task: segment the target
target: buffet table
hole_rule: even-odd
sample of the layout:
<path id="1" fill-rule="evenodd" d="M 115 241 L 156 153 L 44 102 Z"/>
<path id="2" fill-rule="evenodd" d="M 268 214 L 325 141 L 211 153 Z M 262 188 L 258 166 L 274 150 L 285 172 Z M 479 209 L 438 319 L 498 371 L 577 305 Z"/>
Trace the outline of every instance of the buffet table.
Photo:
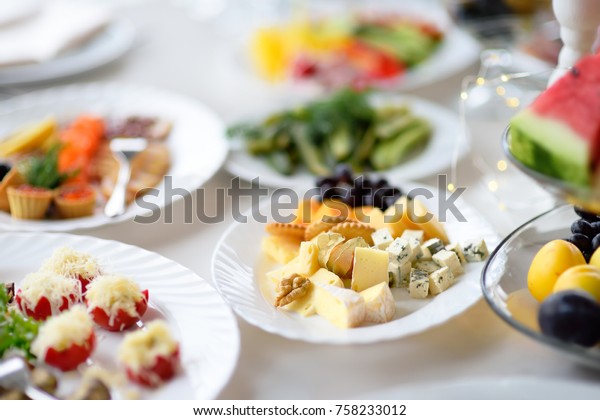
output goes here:
<path id="1" fill-rule="evenodd" d="M 505 381 L 508 386 L 522 380 L 570 380 L 592 385 L 600 379 L 600 373 L 573 363 L 566 357 L 537 343 L 513 330 L 494 314 L 482 298 L 474 306 L 444 324 L 418 335 L 378 344 L 346 346 L 317 345 L 285 339 L 257 328 L 237 317 L 241 334 L 241 352 L 236 370 L 220 397 L 224 399 L 357 399 L 363 396 L 390 398 L 391 388 L 402 387 L 409 389 L 433 383 L 453 382 L 460 383 L 482 380 Z M 98 70 L 72 79 L 67 82 L 111 81 L 152 85 L 184 93 L 208 105 L 229 124 L 275 102 L 285 103 L 285 93 L 272 88 L 266 96 L 264 86 L 237 69 L 244 65 L 235 36 L 210 22 L 191 19 L 186 11 L 161 0 L 128 5 L 122 11 L 137 27 L 138 37 L 135 47 L 124 59 Z M 157 252 L 188 267 L 211 282 L 211 259 L 216 242 L 232 220 L 229 201 L 225 206 L 225 223 L 205 225 L 195 218 L 193 224 L 183 224 L 183 201 L 178 201 L 172 208 L 175 223 L 164 224 L 164 215 L 159 222 L 149 225 L 136 224 L 132 221 L 77 233 L 118 240 Z M 500 235 L 504 236 L 521 223 L 538 213 L 540 209 L 527 209 L 513 215 L 499 209 L 477 183 L 478 172 L 465 163 L 460 170 L 460 184 L 470 186 L 463 197 L 483 213 Z M 473 74 L 478 69 L 476 62 L 466 72 L 411 93 L 439 103 L 457 111 L 461 80 L 467 74 Z M 229 187 L 232 176 L 222 169 L 204 187 L 206 214 L 216 213 L 216 189 Z M 435 185 L 436 179 L 420 179 L 424 184 Z M 563 395 L 570 399 L 577 395 Z"/>

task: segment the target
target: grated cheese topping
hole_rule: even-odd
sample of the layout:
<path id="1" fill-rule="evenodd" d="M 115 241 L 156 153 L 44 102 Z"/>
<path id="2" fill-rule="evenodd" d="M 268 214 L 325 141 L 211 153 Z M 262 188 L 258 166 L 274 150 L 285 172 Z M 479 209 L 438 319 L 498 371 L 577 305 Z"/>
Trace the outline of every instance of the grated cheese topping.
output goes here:
<path id="1" fill-rule="evenodd" d="M 45 297 L 49 300 L 53 315 L 59 313 L 59 308 L 63 303 L 63 297 L 74 296 L 76 301 L 81 301 L 81 283 L 77 280 L 73 278 L 69 278 L 55 273 L 47 272 L 35 272 L 26 276 L 20 288 L 21 292 L 19 294 L 25 306 L 33 311 L 41 297 Z"/>
<path id="2" fill-rule="evenodd" d="M 97 259 L 88 254 L 76 251 L 68 247 L 62 247 L 55 250 L 52 256 L 43 263 L 41 271 L 49 271 L 69 277 L 80 277 L 90 280 L 99 275 L 101 270 Z"/>
<path id="3" fill-rule="evenodd" d="M 132 317 L 141 316 L 136 309 L 136 303 L 140 301 L 143 297 L 139 286 L 133 281 L 123 276 L 111 275 L 102 275 L 97 277 L 94 281 L 90 283 L 85 294 L 86 300 L 90 311 L 97 307 L 103 309 L 109 316 L 109 323 L 112 324 L 120 309 Z"/>
<path id="4" fill-rule="evenodd" d="M 140 330 L 127 334 L 120 347 L 118 353 L 120 361 L 136 373 L 141 369 L 148 368 L 153 366 L 158 356 L 169 356 L 177 349 L 178 344 L 171 335 L 167 323 L 161 320 L 156 320 L 147 324 L 145 330 Z"/>
<path id="5" fill-rule="evenodd" d="M 40 328 L 38 335 L 31 345 L 31 352 L 39 358 L 44 358 L 48 349 L 53 348 L 58 351 L 66 350 L 72 344 L 83 345 L 93 331 L 93 325 L 91 319 L 83 305 L 76 305 L 68 310 L 46 321 Z"/>

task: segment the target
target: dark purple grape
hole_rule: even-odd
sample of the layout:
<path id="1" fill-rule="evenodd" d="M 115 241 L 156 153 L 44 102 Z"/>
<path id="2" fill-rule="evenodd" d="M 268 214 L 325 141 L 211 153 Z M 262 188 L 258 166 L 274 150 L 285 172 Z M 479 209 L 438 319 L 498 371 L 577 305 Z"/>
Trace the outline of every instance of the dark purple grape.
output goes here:
<path id="1" fill-rule="evenodd" d="M 543 333 L 549 336 L 565 342 L 578 344 L 582 346 L 589 347 L 593 346 L 600 341 L 600 306 L 588 295 L 580 292 L 568 291 L 564 291 L 551 295 L 545 299 L 541 305 L 538 315 L 538 322 Z"/>
<path id="2" fill-rule="evenodd" d="M 575 213 L 583 219 L 584 219 L 590 222 L 598 221 L 598 215 L 594 213 L 586 211 L 580 208 L 576 207 L 574 207 L 574 209 Z"/>
<path id="3" fill-rule="evenodd" d="M 335 170 L 335 175 L 338 179 L 339 184 L 340 183 L 345 183 L 349 184 L 353 182 L 354 176 L 351 169 L 348 165 L 338 165 Z"/>
<path id="4" fill-rule="evenodd" d="M 580 251 L 585 252 L 591 252 L 592 248 L 592 246 L 590 238 L 582 234 L 578 233 L 576 233 L 571 236 L 568 240 L 576 246 Z"/>
<path id="5" fill-rule="evenodd" d="M 594 237 L 594 230 L 589 222 L 585 220 L 581 219 L 576 221 L 571 225 L 571 232 L 574 234 L 578 234 L 576 233 L 582 234 L 590 238 Z"/>
<path id="6" fill-rule="evenodd" d="M 380 178 L 382 179 L 377 180 L 374 186 L 374 187 L 377 191 L 379 189 L 388 187 L 389 185 L 388 181 L 384 178 Z"/>
<path id="7" fill-rule="evenodd" d="M 339 199 L 346 196 L 346 191 L 344 188 L 338 187 L 330 187 L 332 188 L 322 189 L 322 194 L 321 194 L 323 199 Z"/>
<path id="8" fill-rule="evenodd" d="M 374 205 L 373 200 L 373 196 L 370 194 L 362 197 L 363 206 L 368 206 L 370 207 Z"/>
<path id="9" fill-rule="evenodd" d="M 0 164 L 0 181 L 2 181 L 7 174 L 11 169 L 11 167 L 7 164 Z"/>
<path id="10" fill-rule="evenodd" d="M 329 177 L 321 177 L 317 179 L 316 184 L 317 187 L 321 188 L 325 187 L 328 188 L 336 186 L 338 182 L 337 178 Z"/>
<path id="11" fill-rule="evenodd" d="M 383 201 L 384 206 L 380 209 L 385 212 L 388 208 L 393 206 L 397 200 L 396 196 L 386 196 Z"/>
<path id="12" fill-rule="evenodd" d="M 593 237 L 591 245 L 592 245 L 592 252 L 593 252 L 599 248 L 600 248 L 600 234 L 598 234 Z"/>

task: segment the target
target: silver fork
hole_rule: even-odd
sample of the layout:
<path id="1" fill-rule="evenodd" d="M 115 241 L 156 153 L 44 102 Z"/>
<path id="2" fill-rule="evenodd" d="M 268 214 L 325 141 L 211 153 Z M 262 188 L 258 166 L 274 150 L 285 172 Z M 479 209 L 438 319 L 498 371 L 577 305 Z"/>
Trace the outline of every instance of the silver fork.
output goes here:
<path id="1" fill-rule="evenodd" d="M 115 217 L 121 215 L 125 212 L 126 202 L 126 194 L 127 188 L 131 175 L 131 167 L 130 163 L 134 156 L 146 149 L 148 145 L 148 141 L 144 138 L 113 138 L 110 143 L 110 148 L 119 163 L 119 171 L 117 181 L 111 196 L 105 206 L 104 213 L 107 217 Z"/>
<path id="2" fill-rule="evenodd" d="M 21 391 L 33 400 L 56 400 L 57 398 L 43 390 L 32 385 L 30 378 L 29 369 L 24 359 L 17 356 L 12 356 L 0 362 L 0 386 L 7 389 L 15 389 Z"/>

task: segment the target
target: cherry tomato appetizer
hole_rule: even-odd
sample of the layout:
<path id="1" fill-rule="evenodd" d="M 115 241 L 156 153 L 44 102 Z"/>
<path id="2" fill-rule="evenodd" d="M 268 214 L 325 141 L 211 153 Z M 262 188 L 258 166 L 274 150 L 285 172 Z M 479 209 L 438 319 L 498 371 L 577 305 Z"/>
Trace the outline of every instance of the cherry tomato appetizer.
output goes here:
<path id="1" fill-rule="evenodd" d="M 101 328 L 111 331 L 122 331 L 130 327 L 140 320 L 147 310 L 149 295 L 148 290 L 143 290 L 141 293 L 142 297 L 135 304 L 135 311 L 138 316 L 133 316 L 122 309 L 118 309 L 116 315 L 112 318 L 106 310 L 98 306 L 94 307 L 90 310 L 90 314 L 94 322 Z"/>
<path id="2" fill-rule="evenodd" d="M 145 386 L 151 387 L 155 387 L 173 378 L 177 372 L 179 364 L 179 348 L 177 347 L 174 352 L 168 355 L 160 355 L 156 357 L 154 363 L 149 366 L 140 368 L 136 371 L 128 367 L 126 369 L 127 376 L 132 381 Z"/>
<path id="3" fill-rule="evenodd" d="M 52 306 L 49 299 L 44 296 L 41 297 L 33 308 L 21 297 L 22 292 L 19 288 L 15 297 L 16 304 L 22 313 L 34 319 L 42 321 L 53 315 Z M 74 294 L 70 294 L 70 295 L 62 297 L 62 304 L 58 305 L 57 311 L 61 313 L 79 301 L 78 297 Z"/>
<path id="4" fill-rule="evenodd" d="M 55 315 L 68 309 L 81 300 L 81 288 L 80 284 L 76 279 L 64 277 L 64 276 L 50 272 L 36 272 L 26 276 L 22 284 L 15 297 L 16 303 L 21 312 L 37 320 L 45 320 L 50 316 Z"/>
<path id="5" fill-rule="evenodd" d="M 95 335 L 92 329 L 90 334 L 83 344 L 72 344 L 64 350 L 57 350 L 52 347 L 48 348 L 44 358 L 44 362 L 63 371 L 68 371 L 76 369 L 81 364 L 85 362 L 92 353 L 95 346 Z"/>

